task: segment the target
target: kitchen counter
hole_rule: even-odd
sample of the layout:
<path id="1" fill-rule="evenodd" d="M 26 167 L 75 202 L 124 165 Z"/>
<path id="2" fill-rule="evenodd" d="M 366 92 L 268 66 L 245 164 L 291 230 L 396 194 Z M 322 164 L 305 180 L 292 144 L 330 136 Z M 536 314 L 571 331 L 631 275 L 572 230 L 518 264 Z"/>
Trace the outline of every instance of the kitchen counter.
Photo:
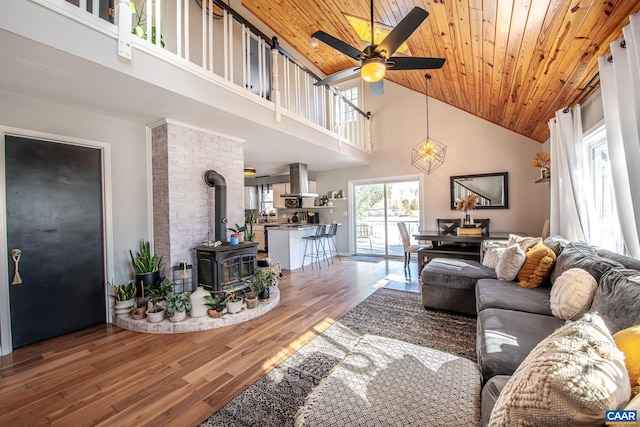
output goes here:
<path id="1" fill-rule="evenodd" d="M 314 235 L 319 224 L 299 224 L 293 223 L 268 228 L 268 237 L 269 245 L 268 250 L 269 254 L 269 258 L 280 262 L 280 268 L 288 270 L 294 270 L 302 267 L 304 256 L 305 241 L 303 237 Z M 311 264 L 312 260 L 308 256 L 304 263 L 306 265 Z"/>

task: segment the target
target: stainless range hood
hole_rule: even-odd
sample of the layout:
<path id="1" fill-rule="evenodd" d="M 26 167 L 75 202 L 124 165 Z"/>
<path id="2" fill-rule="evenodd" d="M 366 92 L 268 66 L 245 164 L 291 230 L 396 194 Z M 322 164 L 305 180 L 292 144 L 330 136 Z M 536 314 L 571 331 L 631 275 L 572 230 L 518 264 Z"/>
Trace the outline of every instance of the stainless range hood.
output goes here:
<path id="1" fill-rule="evenodd" d="M 281 195 L 281 197 L 293 198 L 310 197 L 318 197 L 318 194 L 312 193 L 309 192 L 308 174 L 307 165 L 302 163 L 289 164 L 290 172 L 290 193 Z"/>

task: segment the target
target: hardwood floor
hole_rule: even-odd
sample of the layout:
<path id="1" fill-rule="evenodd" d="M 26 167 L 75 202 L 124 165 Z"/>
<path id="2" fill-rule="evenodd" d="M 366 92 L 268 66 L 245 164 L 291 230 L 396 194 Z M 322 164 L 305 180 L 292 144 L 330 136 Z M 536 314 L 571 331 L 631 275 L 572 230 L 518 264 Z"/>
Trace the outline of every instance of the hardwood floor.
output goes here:
<path id="1" fill-rule="evenodd" d="M 17 349 L 9 355 L 0 358 L 0 426 L 147 426 L 195 426 L 210 416 L 235 396 L 321 332 L 378 288 L 384 286 L 419 292 L 417 266 L 415 260 L 411 265 L 410 275 L 405 275 L 402 261 L 384 261 L 377 263 L 356 262 L 343 258 L 343 262 L 318 270 L 285 272 L 280 284 L 281 300 L 278 306 L 266 315 L 245 323 L 208 331 L 173 335 L 159 335 L 131 332 L 112 325 L 101 325 Z"/>

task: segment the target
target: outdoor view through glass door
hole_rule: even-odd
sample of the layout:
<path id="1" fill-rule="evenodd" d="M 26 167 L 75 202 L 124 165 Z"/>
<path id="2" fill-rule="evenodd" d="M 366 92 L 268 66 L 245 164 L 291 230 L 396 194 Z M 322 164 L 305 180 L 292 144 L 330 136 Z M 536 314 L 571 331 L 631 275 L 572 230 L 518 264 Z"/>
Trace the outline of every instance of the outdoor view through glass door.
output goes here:
<path id="1" fill-rule="evenodd" d="M 354 184 L 355 204 L 355 253 L 361 255 L 402 256 L 404 252 L 402 241 L 398 228 L 397 223 L 404 222 L 411 236 L 418 231 L 420 218 L 420 187 L 418 179 L 400 181 L 385 181 L 363 184 Z"/>

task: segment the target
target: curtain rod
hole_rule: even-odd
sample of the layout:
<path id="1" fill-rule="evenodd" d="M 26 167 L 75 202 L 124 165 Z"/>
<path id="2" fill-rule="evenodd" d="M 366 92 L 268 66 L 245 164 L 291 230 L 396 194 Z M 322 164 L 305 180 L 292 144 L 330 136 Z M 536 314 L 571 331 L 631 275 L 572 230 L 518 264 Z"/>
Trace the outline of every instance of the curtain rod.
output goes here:
<path id="1" fill-rule="evenodd" d="M 600 83 L 599 76 L 599 72 L 597 72 L 591 79 L 586 86 L 582 88 L 576 96 L 562 112 L 567 113 L 571 110 L 571 108 L 577 104 L 580 104 L 587 99 L 587 98 L 594 90 L 598 88 Z"/>

